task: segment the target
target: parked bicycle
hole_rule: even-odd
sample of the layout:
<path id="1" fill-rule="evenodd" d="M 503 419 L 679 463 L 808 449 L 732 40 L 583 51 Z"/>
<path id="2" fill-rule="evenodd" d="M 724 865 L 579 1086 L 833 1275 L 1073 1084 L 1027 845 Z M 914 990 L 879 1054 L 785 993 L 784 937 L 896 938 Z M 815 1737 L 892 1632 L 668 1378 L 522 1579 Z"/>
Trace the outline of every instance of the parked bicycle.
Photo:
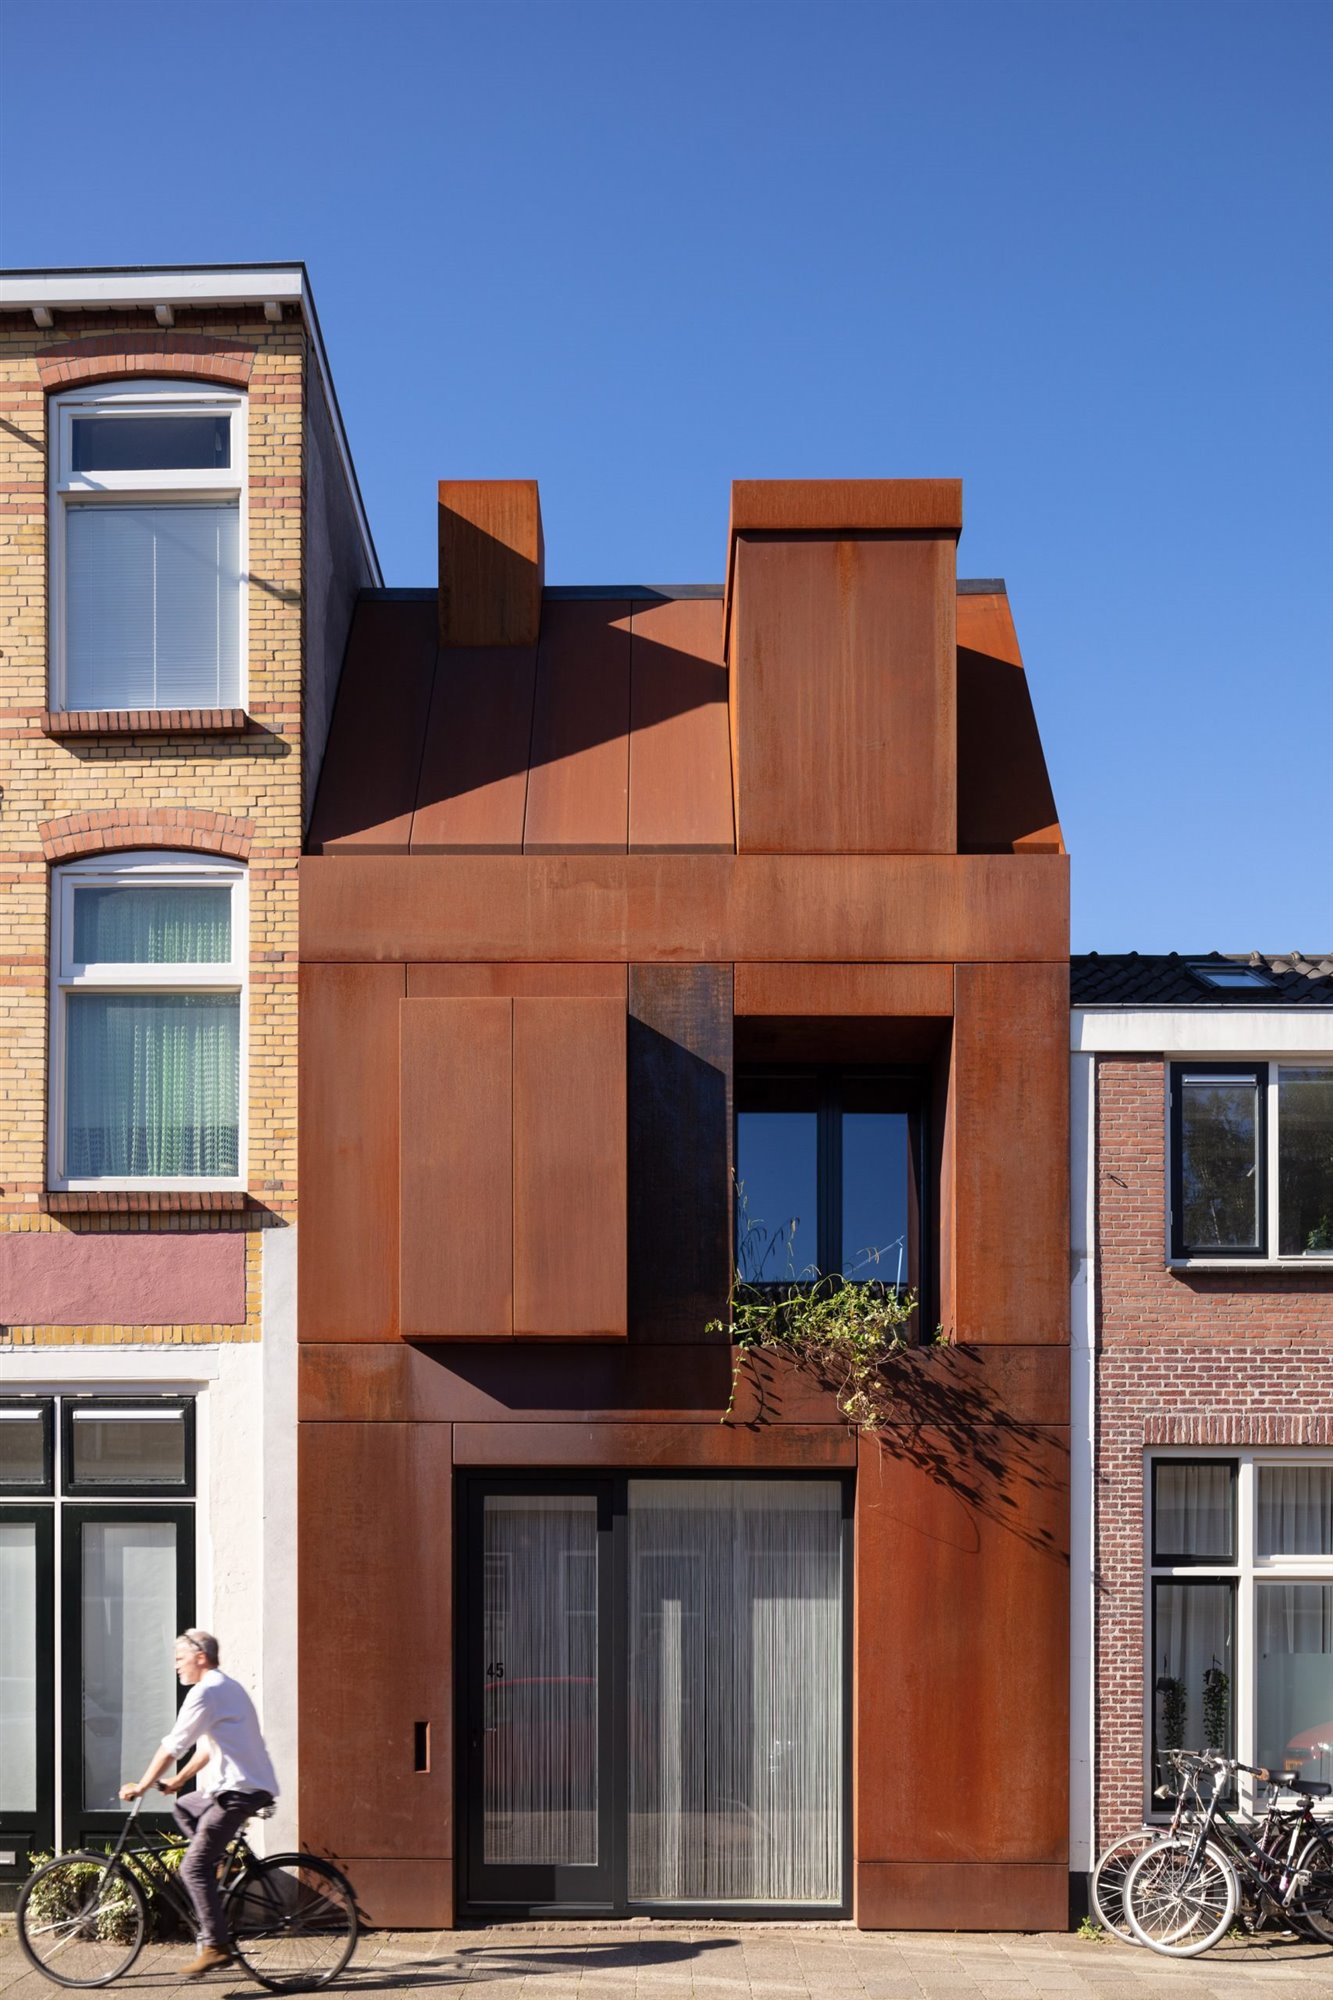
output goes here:
<path id="1" fill-rule="evenodd" d="M 107 1985 L 131 1971 L 149 1929 L 149 1913 L 193 1930 L 194 1915 L 171 1861 L 184 1851 L 184 1840 L 165 1834 L 142 1836 L 133 1846 L 127 1843 L 141 1803 L 135 1799 L 113 1850 L 101 1853 L 85 1850 L 60 1855 L 37 1869 L 21 1890 L 17 1910 L 18 1937 L 29 1962 L 48 1978 L 68 1988 Z M 353 1955 L 358 1935 L 358 1917 L 352 1885 L 331 1862 L 302 1852 L 257 1857 L 241 1832 L 229 1844 L 222 1863 L 221 1890 L 235 1958 L 269 1992 L 300 1992 L 327 1985 L 343 1971 Z"/>
<path id="2" fill-rule="evenodd" d="M 1333 1837 L 1313 1816 L 1312 1801 L 1333 1791 L 1329 1784 L 1281 1776 L 1211 1753 L 1175 1753 L 1173 1758 L 1182 1777 L 1182 1805 L 1174 1829 L 1145 1848 L 1127 1869 L 1122 1890 L 1124 1913 L 1137 1940 L 1168 1957 L 1198 1956 L 1225 1935 L 1240 1911 L 1253 1929 L 1267 1919 L 1278 1920 L 1321 1941 L 1333 1942 Z M 1242 1774 L 1292 1794 L 1299 1803 L 1290 1809 L 1273 1803 L 1264 1819 L 1246 1822 L 1224 1803 L 1234 1777 Z M 1205 1797 L 1202 1780 L 1211 1774 L 1212 1783 Z"/>

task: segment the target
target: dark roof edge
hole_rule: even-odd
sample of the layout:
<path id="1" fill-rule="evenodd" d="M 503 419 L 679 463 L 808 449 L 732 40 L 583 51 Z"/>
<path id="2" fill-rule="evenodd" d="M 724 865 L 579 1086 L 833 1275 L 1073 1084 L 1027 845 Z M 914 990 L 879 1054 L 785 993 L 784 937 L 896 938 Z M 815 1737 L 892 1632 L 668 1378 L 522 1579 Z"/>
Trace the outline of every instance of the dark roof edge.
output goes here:
<path id="1" fill-rule="evenodd" d="M 1007 587 L 1004 578 L 979 579 L 958 578 L 956 584 L 957 595 L 996 595 L 1007 596 Z"/>

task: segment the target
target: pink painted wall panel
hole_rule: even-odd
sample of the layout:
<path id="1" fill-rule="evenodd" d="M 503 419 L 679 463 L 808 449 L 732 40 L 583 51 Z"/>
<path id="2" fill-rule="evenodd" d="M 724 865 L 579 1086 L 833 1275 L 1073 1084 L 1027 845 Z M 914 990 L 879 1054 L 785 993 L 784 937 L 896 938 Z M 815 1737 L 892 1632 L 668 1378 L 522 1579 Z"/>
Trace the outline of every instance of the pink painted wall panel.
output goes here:
<path id="1" fill-rule="evenodd" d="M 245 1236 L 241 1233 L 76 1233 L 59 1231 L 0 1234 L 0 1323 L 11 1325 L 239 1325 L 245 1321 Z"/>

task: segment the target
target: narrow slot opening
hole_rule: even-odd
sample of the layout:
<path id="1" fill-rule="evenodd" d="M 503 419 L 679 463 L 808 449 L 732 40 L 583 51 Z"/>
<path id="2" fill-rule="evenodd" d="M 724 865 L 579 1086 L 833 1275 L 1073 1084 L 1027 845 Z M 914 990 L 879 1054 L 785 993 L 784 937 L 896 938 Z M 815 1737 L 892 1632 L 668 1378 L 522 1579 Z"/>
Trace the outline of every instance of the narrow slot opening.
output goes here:
<path id="1" fill-rule="evenodd" d="M 428 1773 L 430 1769 L 430 1725 L 428 1721 L 417 1721 L 414 1725 L 414 1772 L 419 1773 Z"/>

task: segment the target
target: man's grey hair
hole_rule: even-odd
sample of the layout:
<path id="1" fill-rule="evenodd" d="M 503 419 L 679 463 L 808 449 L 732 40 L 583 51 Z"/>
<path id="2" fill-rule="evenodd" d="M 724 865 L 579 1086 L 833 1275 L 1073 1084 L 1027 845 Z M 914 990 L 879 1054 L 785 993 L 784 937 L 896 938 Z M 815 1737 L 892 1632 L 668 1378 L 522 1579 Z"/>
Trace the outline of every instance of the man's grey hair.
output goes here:
<path id="1" fill-rule="evenodd" d="M 219 1660 L 219 1642 L 215 1636 L 197 1628 L 189 1628 L 179 1635 L 182 1640 L 204 1654 L 210 1667 L 217 1667 Z"/>

